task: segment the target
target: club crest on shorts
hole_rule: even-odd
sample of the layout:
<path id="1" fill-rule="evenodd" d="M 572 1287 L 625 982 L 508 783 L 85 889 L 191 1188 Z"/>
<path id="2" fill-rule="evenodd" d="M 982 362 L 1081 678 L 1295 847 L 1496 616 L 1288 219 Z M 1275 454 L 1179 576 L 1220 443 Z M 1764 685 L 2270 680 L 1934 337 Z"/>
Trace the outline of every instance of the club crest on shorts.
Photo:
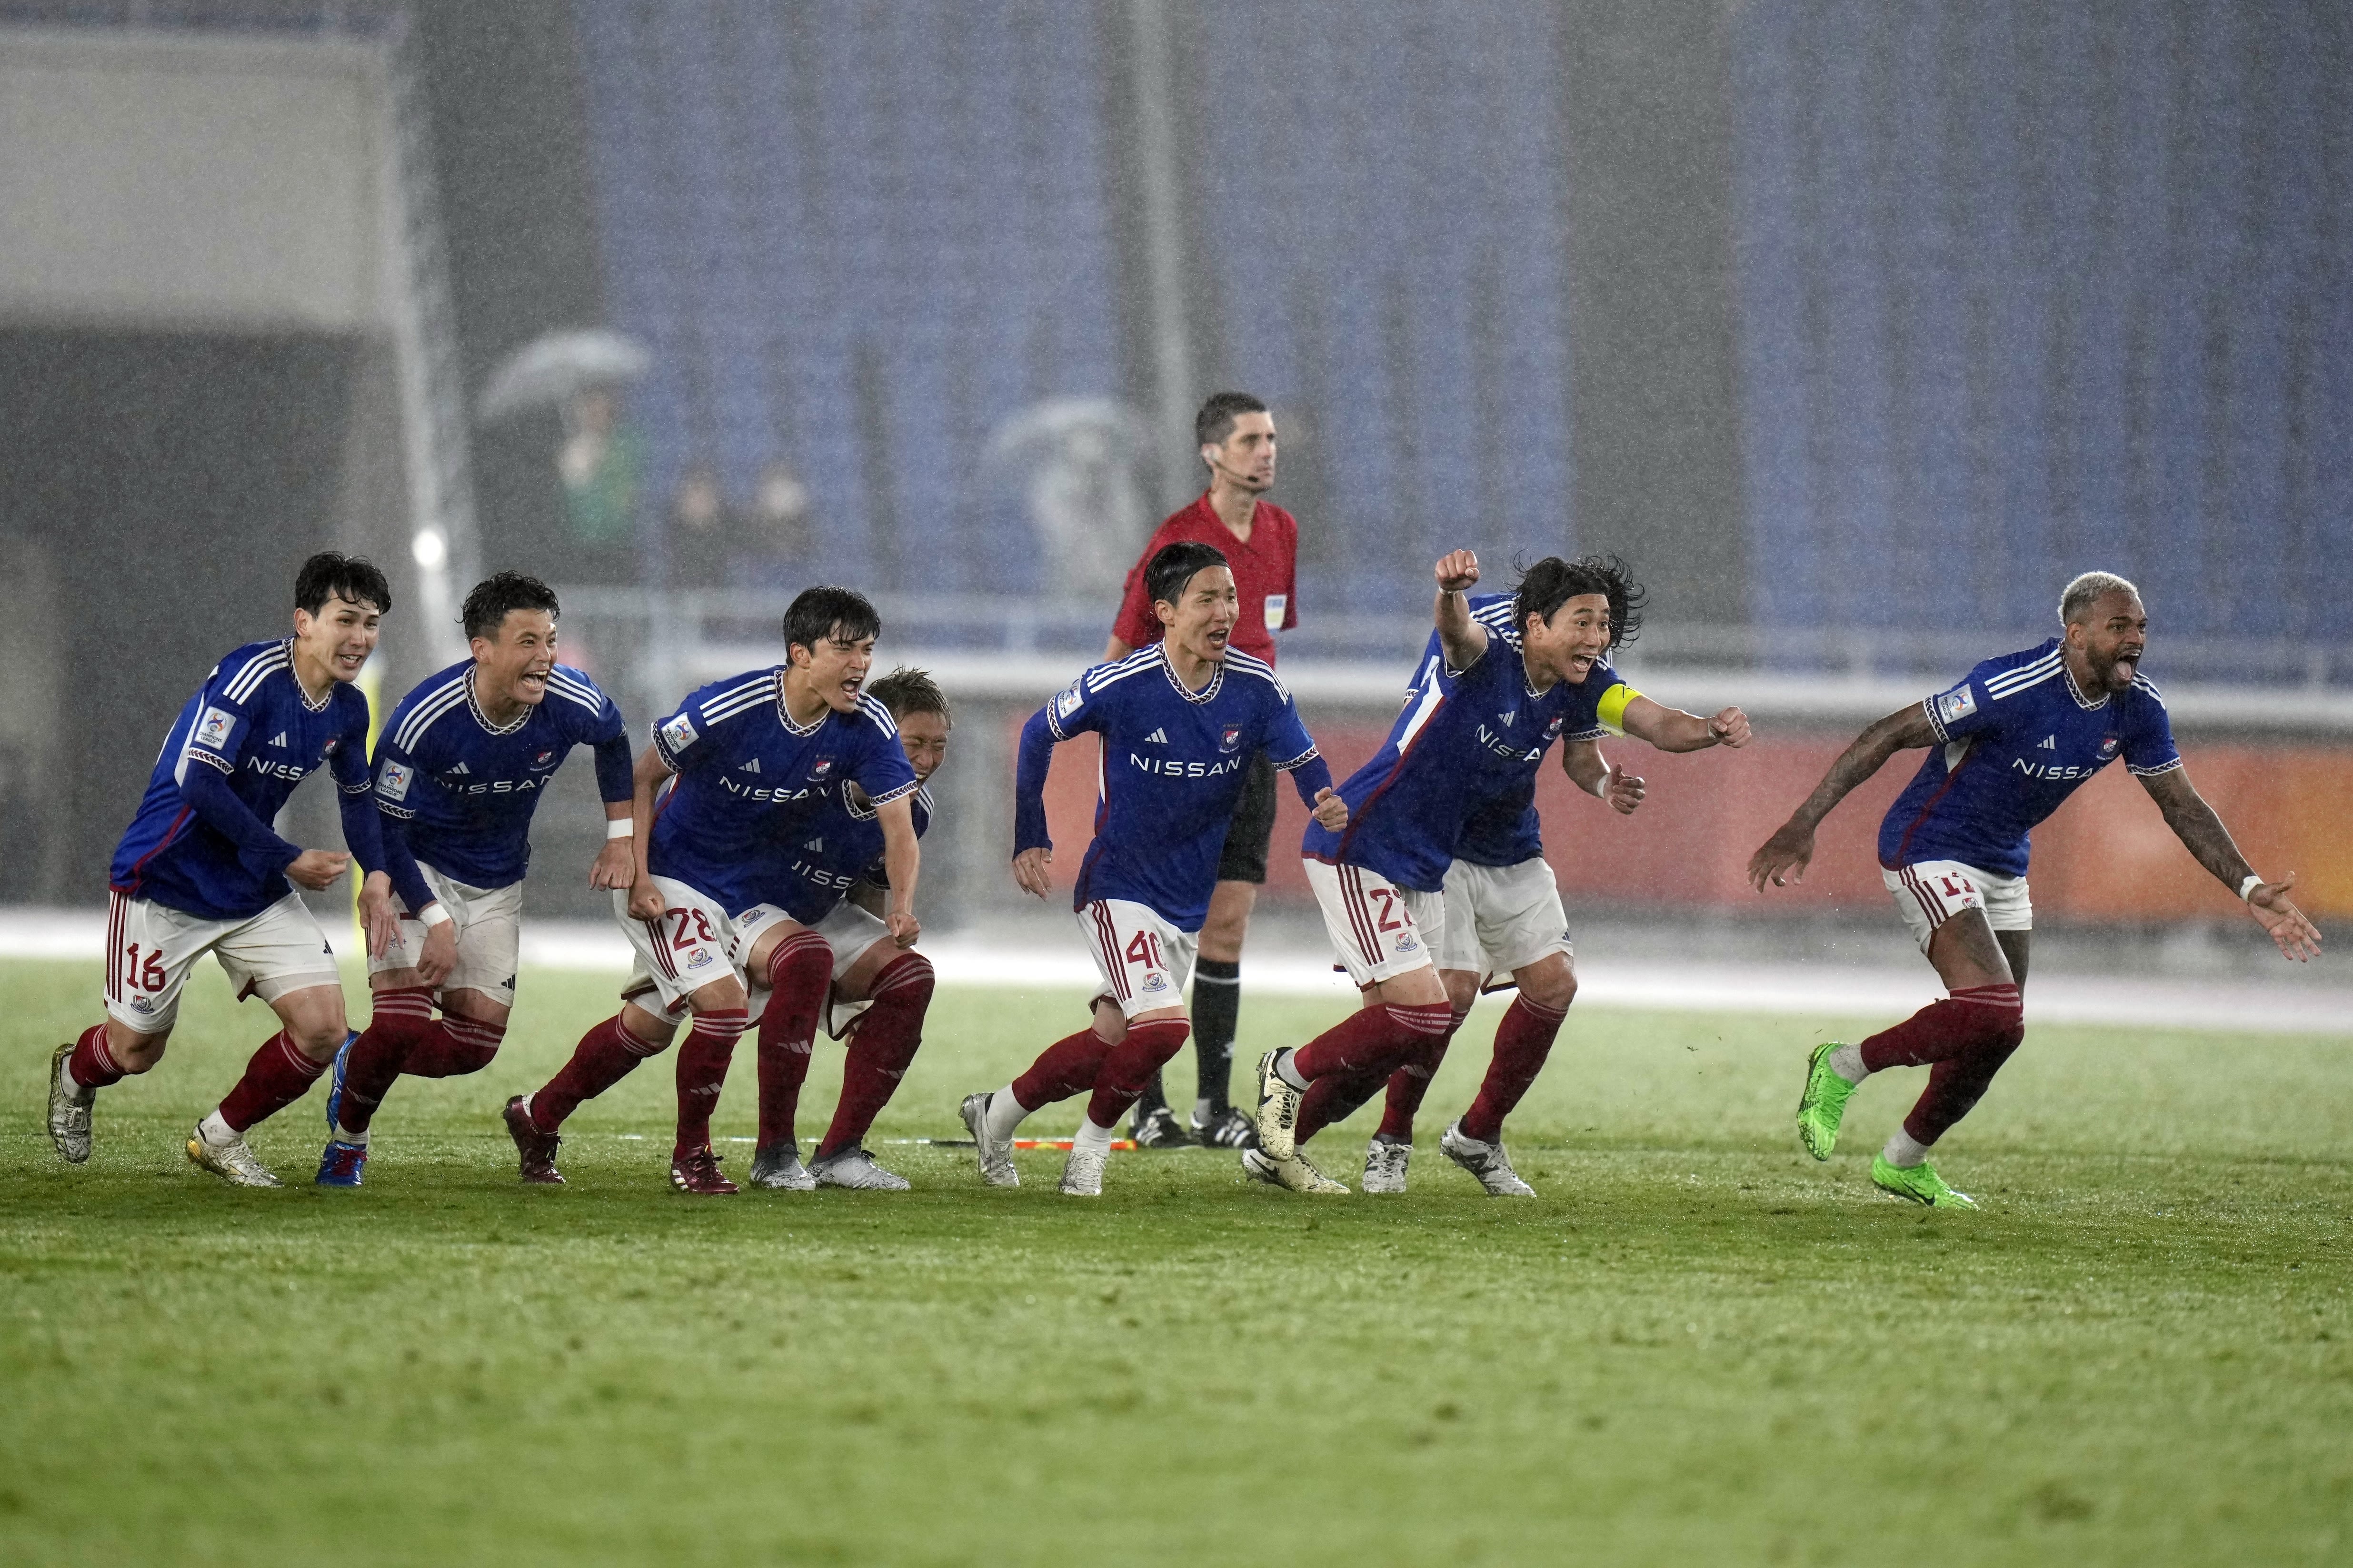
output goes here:
<path id="1" fill-rule="evenodd" d="M 1139 988 L 1142 992 L 1150 993 L 1163 992 L 1170 988 L 1166 980 L 1157 970 L 1147 973 Z"/>
<path id="2" fill-rule="evenodd" d="M 1221 753 L 1231 753 L 1239 748 L 1243 731 L 1243 725 L 1237 723 L 1230 723 L 1224 726 L 1221 732 L 1219 747 Z"/>

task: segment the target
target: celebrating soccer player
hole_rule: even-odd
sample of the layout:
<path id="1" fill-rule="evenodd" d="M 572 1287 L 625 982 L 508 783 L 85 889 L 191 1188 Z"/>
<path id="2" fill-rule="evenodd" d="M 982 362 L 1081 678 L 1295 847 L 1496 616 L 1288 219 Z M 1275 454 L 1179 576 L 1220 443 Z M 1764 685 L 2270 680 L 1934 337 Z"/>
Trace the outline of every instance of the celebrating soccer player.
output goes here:
<path id="1" fill-rule="evenodd" d="M 140 809 L 120 844 L 111 869 L 105 989 L 107 1018 L 54 1053 L 47 1123 L 58 1153 L 74 1164 L 89 1159 L 95 1091 L 153 1067 L 168 1044 L 183 987 L 196 958 L 211 951 L 240 995 L 259 994 L 284 1025 L 255 1055 L 230 1094 L 198 1123 L 185 1146 L 190 1162 L 240 1186 L 281 1186 L 243 1141 L 246 1131 L 303 1094 L 347 1037 L 343 989 L 330 944 L 289 881 L 316 891 L 335 884 L 353 858 L 366 874 L 383 868 L 378 816 L 369 798 L 366 699 L 352 685 L 374 648 L 391 598 L 384 574 L 366 561 L 326 552 L 306 560 L 296 580 L 292 637 L 246 645 L 219 661 L 166 735 Z M 346 853 L 302 848 L 280 838 L 271 825 L 295 787 L 323 764 L 335 775 Z"/>
<path id="2" fill-rule="evenodd" d="M 2319 932 L 2289 899 L 2294 875 L 2268 883 L 2246 863 L 2218 816 L 2189 783 L 2158 689 L 2140 673 L 2148 620 L 2135 585 L 2107 572 L 2089 572 L 2068 584 L 2058 605 L 2063 633 L 2030 649 L 1982 661 L 1958 684 L 1874 722 L 1842 753 L 1799 810 L 1751 857 L 1747 876 L 1757 890 L 1803 878 L 1820 821 L 1901 749 L 1929 749 L 1917 774 L 1883 817 L 1878 847 L 1883 881 L 1912 933 L 1947 988 L 1948 996 L 1859 1045 L 1827 1042 L 1813 1051 L 1797 1119 L 1803 1145 L 1820 1161 L 1831 1155 L 1847 1100 L 1865 1076 L 1891 1066 L 1930 1066 L 1929 1082 L 1906 1119 L 1872 1163 L 1873 1183 L 1896 1196 L 1936 1207 L 1975 1207 L 1973 1200 L 1947 1185 L 1927 1162 L 1929 1149 L 1974 1107 L 2021 1040 L 2031 911 L 2027 881 L 2031 829 L 2108 763 L 2121 756 L 2195 859 L 2237 893 L 2284 956 L 2303 962 L 2319 952 Z"/>
<path id="3" fill-rule="evenodd" d="M 1536 832 L 1532 790 L 1546 750 L 1565 732 L 1573 743 L 1563 763 L 1580 784 L 1627 811 L 1641 802 L 1643 782 L 1609 767 L 1593 742 L 1610 731 L 1631 733 L 1667 752 L 1746 744 L 1749 724 L 1736 707 L 1706 718 L 1665 708 L 1633 690 L 1608 665 L 1607 653 L 1637 627 L 1641 591 L 1615 560 L 1546 558 L 1526 570 L 1514 594 L 1468 597 L 1480 574 L 1474 553 L 1458 550 L 1436 563 L 1435 630 L 1386 745 L 1339 789 L 1354 816 L 1344 834 L 1310 826 L 1304 843 L 1308 872 L 1344 966 L 1366 994 L 1366 1007 L 1303 1048 L 1270 1053 L 1260 1064 L 1261 1149 L 1242 1156 L 1252 1175 L 1303 1192 L 1345 1191 L 1318 1173 L 1295 1146 L 1394 1079 L 1389 1116 L 1366 1153 L 1366 1191 L 1403 1191 L 1413 1109 L 1487 973 L 1511 972 L 1520 991 L 1499 1027 L 1491 1066 L 1473 1106 L 1441 1136 L 1440 1150 L 1495 1195 L 1534 1195 L 1513 1169 L 1500 1137 L 1504 1120 L 1540 1072 L 1576 989 L 1565 915 Z"/>
<path id="4" fill-rule="evenodd" d="M 1185 541 L 1208 544 L 1224 555 L 1236 581 L 1240 612 L 1229 636 L 1233 647 L 1272 667 L 1277 658 L 1276 633 L 1299 624 L 1295 587 L 1296 525 L 1292 514 L 1262 499 L 1274 481 L 1277 456 L 1276 428 L 1264 403 L 1246 393 L 1220 392 L 1206 401 L 1196 416 L 1196 441 L 1211 479 L 1205 494 L 1162 522 L 1132 569 L 1103 661 L 1113 664 L 1164 635 L 1146 581 L 1146 567 L 1166 545 Z M 1274 769 L 1261 753 L 1247 768 L 1217 867 L 1217 878 L 1199 934 L 1191 1011 L 1198 1089 L 1187 1129 L 1168 1110 L 1156 1072 L 1133 1109 L 1134 1138 L 1142 1147 L 1208 1146 L 1240 1148 L 1255 1142 L 1254 1122 L 1229 1102 L 1230 1066 L 1239 1017 L 1240 952 L 1258 889 L 1265 880 L 1267 852 L 1276 813 Z"/>
<path id="5" fill-rule="evenodd" d="M 758 1018 L 759 1131 L 749 1180 L 763 1188 L 804 1191 L 822 1186 L 900 1192 L 910 1184 L 875 1161 L 861 1142 L 913 1060 L 935 984 L 928 959 L 892 942 L 885 920 L 889 886 L 879 815 L 853 784 L 821 815 L 794 824 L 781 853 L 769 861 L 782 867 L 771 900 L 742 914 L 737 922 L 745 942 L 781 930 L 778 951 L 794 950 L 791 965 L 755 970 L 749 1011 Z M 912 798 L 912 823 L 918 840 L 927 830 L 934 808 L 926 785 L 944 758 L 952 721 L 945 697 L 926 671 L 900 668 L 865 689 L 890 710 L 918 787 Z M 794 1121 L 821 1015 L 833 1038 L 849 1037 L 837 1113 L 807 1167 L 800 1162 Z M 790 995 L 773 993 L 765 981 L 774 971 L 797 989 Z"/>
<path id="6" fill-rule="evenodd" d="M 566 1066 L 539 1091 L 508 1100 L 504 1115 L 526 1182 L 561 1184 L 554 1160 L 560 1126 L 573 1110 L 670 1045 L 681 1009 L 694 1019 L 677 1064 L 678 1123 L 670 1180 L 683 1193 L 733 1194 L 710 1145 L 710 1119 L 748 1014 L 744 970 L 765 977 L 776 1000 L 805 996 L 831 963 L 823 942 L 788 943 L 783 922 L 744 942 L 737 917 L 759 903 L 769 858 L 791 825 L 820 813 L 855 782 L 879 817 L 891 892 L 884 922 L 896 947 L 912 946 L 920 930 L 912 909 L 920 858 L 908 800 L 918 787 L 887 708 L 862 689 L 881 622 L 870 602 L 845 587 L 806 589 L 788 607 L 784 625 L 789 663 L 704 686 L 660 722 L 633 768 L 634 884 L 615 896 L 616 917 L 637 953 L 620 1012 L 587 1031 Z"/>
<path id="7" fill-rule="evenodd" d="M 1345 809 L 1288 692 L 1266 663 L 1229 647 L 1240 610 L 1234 575 L 1220 551 L 1201 542 L 1175 542 L 1159 551 L 1147 565 L 1148 590 L 1165 634 L 1154 647 L 1090 669 L 1030 719 L 1022 731 L 1017 780 L 1015 880 L 1041 899 L 1050 892 L 1051 851 L 1042 795 L 1052 746 L 1084 731 L 1100 735 L 1102 793 L 1096 832 L 1075 880 L 1074 909 L 1105 989 L 1094 1001 L 1092 1025 L 1050 1047 L 1005 1089 L 967 1096 L 960 1110 L 976 1141 L 981 1178 L 993 1186 L 1018 1185 L 1011 1157 L 1015 1130 L 1029 1113 L 1056 1100 L 1090 1094 L 1060 1186 L 1067 1195 L 1100 1195 L 1113 1129 L 1149 1079 L 1182 1046 L 1189 1028 L 1181 999 L 1247 769 L 1261 752 L 1293 780 L 1317 821 L 1335 830 L 1346 825 Z"/>
<path id="8" fill-rule="evenodd" d="M 338 1187 L 361 1185 L 374 1115 L 396 1077 L 444 1078 L 476 1072 L 494 1058 L 513 1005 L 529 826 L 540 798 L 575 744 L 593 746 L 608 838 L 589 871 L 592 888 L 624 890 L 631 884 L 631 758 L 620 711 L 584 672 L 556 663 L 558 598 L 543 582 L 503 572 L 474 586 L 461 610 L 472 657 L 430 677 L 402 700 L 381 731 L 374 761 L 375 805 L 382 815 L 386 873 L 369 877 L 360 899 L 369 945 L 374 1012 L 368 1028 L 337 1053 L 327 1109 L 329 1136 L 315 1181 Z"/>

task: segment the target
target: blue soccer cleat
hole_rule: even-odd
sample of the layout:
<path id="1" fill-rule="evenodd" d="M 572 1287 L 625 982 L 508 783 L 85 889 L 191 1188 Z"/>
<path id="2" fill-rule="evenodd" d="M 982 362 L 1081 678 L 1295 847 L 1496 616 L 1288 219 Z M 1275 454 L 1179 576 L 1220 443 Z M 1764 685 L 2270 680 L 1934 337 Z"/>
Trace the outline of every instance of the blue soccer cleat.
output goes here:
<path id="1" fill-rule="evenodd" d="M 332 1059 L 331 1073 L 331 1086 L 325 1107 L 326 1123 L 331 1141 L 340 1130 L 339 1114 L 341 1099 L 343 1093 L 350 1055 L 360 1036 L 357 1031 L 347 1031 L 346 1038 Z M 356 1178 L 350 1184 L 358 1185 Z"/>
<path id="2" fill-rule="evenodd" d="M 323 1149 L 314 1184 L 325 1186 L 356 1188 L 363 1185 L 363 1173 L 369 1152 L 366 1144 L 346 1142 L 339 1139 L 331 1139 Z"/>

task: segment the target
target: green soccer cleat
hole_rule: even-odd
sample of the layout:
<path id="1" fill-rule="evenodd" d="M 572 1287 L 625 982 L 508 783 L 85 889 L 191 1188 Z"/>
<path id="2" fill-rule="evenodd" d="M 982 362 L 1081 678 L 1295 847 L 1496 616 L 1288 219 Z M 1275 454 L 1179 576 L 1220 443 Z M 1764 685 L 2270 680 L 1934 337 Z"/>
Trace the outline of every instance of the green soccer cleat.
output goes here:
<path id="1" fill-rule="evenodd" d="M 1934 1208 L 1976 1209 L 1977 1204 L 1970 1196 L 1949 1187 L 1926 1162 L 1913 1167 L 1895 1167 L 1883 1155 L 1874 1155 L 1871 1173 L 1873 1184 L 1891 1194 Z"/>
<path id="2" fill-rule="evenodd" d="M 1834 1149 L 1845 1107 L 1856 1086 L 1843 1079 L 1830 1064 L 1830 1056 L 1840 1047 L 1840 1042 L 1825 1042 L 1815 1048 L 1810 1057 L 1810 1069 L 1796 1117 L 1801 1141 L 1808 1152 L 1818 1161 L 1829 1161 Z"/>

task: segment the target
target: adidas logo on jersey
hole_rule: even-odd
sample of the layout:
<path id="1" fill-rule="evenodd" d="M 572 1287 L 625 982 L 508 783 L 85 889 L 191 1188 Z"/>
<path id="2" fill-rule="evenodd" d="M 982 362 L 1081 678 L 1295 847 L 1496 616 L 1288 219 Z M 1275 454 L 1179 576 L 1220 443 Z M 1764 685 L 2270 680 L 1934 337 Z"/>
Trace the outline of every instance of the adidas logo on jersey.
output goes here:
<path id="1" fill-rule="evenodd" d="M 1157 729 L 1145 738 L 1145 743 L 1158 743 L 1165 744 L 1168 743 L 1164 729 Z"/>
<path id="2" fill-rule="evenodd" d="M 804 845 L 805 850 L 815 852 L 823 850 L 823 841 L 821 836 L 807 842 Z"/>
<path id="3" fill-rule="evenodd" d="M 759 759 L 755 757 L 740 765 L 737 771 L 753 773 L 756 774 L 762 772 Z"/>
<path id="4" fill-rule="evenodd" d="M 2046 736 L 2039 745 L 2037 749 L 2056 750 L 2055 734 Z"/>
<path id="5" fill-rule="evenodd" d="M 285 748 L 288 744 L 288 734 L 284 731 L 280 731 L 271 739 L 269 744 L 276 748 Z"/>
<path id="6" fill-rule="evenodd" d="M 465 762 L 460 761 L 448 772 L 452 775 L 470 774 L 470 770 Z"/>

